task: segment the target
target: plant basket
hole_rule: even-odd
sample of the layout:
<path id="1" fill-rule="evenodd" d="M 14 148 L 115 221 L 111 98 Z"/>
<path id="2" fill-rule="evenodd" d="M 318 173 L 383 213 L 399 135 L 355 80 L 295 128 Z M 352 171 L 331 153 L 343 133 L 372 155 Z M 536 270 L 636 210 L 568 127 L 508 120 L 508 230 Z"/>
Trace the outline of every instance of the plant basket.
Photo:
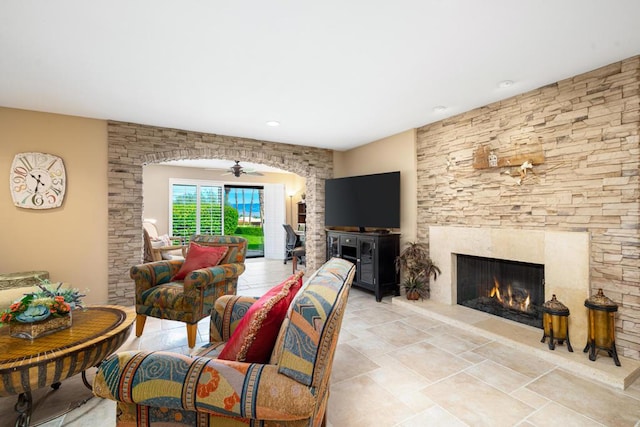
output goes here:
<path id="1" fill-rule="evenodd" d="M 414 301 L 420 299 L 421 295 L 420 295 L 419 291 L 415 290 L 411 290 L 406 292 L 406 299 Z"/>
<path id="2" fill-rule="evenodd" d="M 10 323 L 10 336 L 25 339 L 33 339 L 68 328 L 72 326 L 72 316 L 70 312 L 69 314 L 59 317 L 50 317 L 41 321 L 28 323 L 14 322 Z"/>

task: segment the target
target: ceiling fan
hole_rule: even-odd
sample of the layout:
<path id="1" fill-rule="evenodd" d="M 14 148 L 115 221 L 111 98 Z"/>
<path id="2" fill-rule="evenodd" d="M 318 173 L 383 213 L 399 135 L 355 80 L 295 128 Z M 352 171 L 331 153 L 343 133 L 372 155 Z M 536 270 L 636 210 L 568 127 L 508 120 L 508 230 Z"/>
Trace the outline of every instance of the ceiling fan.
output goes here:
<path id="1" fill-rule="evenodd" d="M 263 176 L 263 174 L 249 169 L 246 169 L 238 163 L 240 162 L 236 160 L 234 165 L 230 167 L 230 169 L 226 172 L 221 175 L 234 175 L 235 177 L 239 177 L 243 174 L 258 176 Z"/>

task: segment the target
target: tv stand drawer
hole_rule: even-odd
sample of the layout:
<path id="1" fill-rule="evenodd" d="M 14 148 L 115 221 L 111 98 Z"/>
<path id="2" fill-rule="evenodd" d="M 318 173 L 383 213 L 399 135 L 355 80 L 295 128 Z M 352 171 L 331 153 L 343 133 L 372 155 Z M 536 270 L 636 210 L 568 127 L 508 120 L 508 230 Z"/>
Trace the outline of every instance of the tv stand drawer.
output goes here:
<path id="1" fill-rule="evenodd" d="M 340 245 L 343 246 L 356 247 L 357 245 L 357 238 L 352 236 L 347 236 L 341 235 L 340 238 Z"/>

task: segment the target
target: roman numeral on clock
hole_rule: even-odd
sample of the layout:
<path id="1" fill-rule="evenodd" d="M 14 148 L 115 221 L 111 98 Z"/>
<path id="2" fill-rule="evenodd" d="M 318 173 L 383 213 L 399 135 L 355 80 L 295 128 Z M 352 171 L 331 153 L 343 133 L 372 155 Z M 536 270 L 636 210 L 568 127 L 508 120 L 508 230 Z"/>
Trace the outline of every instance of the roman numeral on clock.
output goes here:
<path id="1" fill-rule="evenodd" d="M 27 157 L 20 157 L 19 160 L 21 161 L 28 171 L 30 171 L 34 168 L 33 167 L 30 162 L 25 158 Z"/>

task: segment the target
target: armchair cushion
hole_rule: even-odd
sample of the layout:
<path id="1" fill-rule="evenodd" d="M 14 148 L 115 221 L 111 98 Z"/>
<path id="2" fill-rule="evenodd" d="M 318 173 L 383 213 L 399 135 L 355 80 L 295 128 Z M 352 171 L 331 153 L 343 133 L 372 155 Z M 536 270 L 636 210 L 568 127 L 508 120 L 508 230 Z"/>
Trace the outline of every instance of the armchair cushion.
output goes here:
<path id="1" fill-rule="evenodd" d="M 271 356 L 278 334 L 291 302 L 301 287 L 303 272 L 298 272 L 270 290 L 249 308 L 247 312 L 243 317 L 218 357 L 219 359 L 232 360 L 254 363 L 267 363 Z"/>
<path id="2" fill-rule="evenodd" d="M 190 273 L 195 270 L 214 266 L 218 265 L 223 258 L 227 253 L 229 247 L 223 246 L 202 246 L 192 242 L 190 245 L 186 258 L 179 271 L 172 277 L 171 281 L 182 280 Z"/>

